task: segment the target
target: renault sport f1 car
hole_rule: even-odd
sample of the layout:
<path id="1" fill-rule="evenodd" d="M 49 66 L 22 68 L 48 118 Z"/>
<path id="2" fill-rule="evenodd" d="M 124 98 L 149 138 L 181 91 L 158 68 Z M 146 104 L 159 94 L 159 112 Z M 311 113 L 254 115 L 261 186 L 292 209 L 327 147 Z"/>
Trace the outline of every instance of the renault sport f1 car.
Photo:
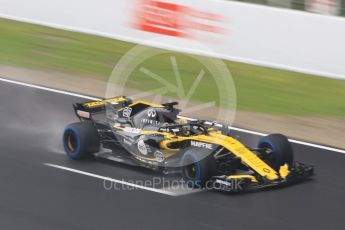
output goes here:
<path id="1" fill-rule="evenodd" d="M 80 122 L 67 125 L 63 135 L 63 143 L 66 154 L 71 158 L 77 160 L 92 157 L 124 162 L 145 167 L 165 173 L 173 173 L 180 172 L 184 181 L 193 187 L 202 187 L 207 185 L 212 188 L 227 191 L 236 191 L 235 183 L 241 183 L 241 189 L 245 190 L 284 185 L 301 180 L 313 175 L 313 166 L 294 161 L 292 146 L 286 137 L 280 134 L 273 134 L 262 138 L 254 148 L 249 148 L 235 138 L 230 136 L 229 126 L 203 120 L 186 119 L 178 115 L 180 110 L 176 108 L 177 102 L 171 102 L 160 105 L 142 101 L 133 102 L 130 98 L 122 96 L 104 100 L 73 104 L 75 112 Z M 111 152 L 100 152 L 100 147 L 112 150 Z"/>

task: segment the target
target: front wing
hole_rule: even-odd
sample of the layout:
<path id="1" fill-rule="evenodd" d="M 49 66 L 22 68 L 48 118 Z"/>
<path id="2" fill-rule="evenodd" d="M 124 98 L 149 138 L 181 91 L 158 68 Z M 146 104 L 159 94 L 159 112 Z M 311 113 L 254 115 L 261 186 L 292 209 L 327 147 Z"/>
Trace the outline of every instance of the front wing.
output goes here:
<path id="1" fill-rule="evenodd" d="M 313 175 L 314 175 L 314 166 L 304 164 L 299 162 L 295 162 L 295 165 L 290 169 L 290 173 L 284 178 L 280 178 L 277 180 L 272 181 L 260 179 L 254 181 L 248 178 L 244 178 L 242 179 L 238 178 L 234 179 L 230 178 L 227 176 L 216 176 L 212 178 L 211 189 L 216 190 L 230 192 L 241 192 L 245 191 L 262 189 L 272 187 L 281 187 L 297 183 Z"/>

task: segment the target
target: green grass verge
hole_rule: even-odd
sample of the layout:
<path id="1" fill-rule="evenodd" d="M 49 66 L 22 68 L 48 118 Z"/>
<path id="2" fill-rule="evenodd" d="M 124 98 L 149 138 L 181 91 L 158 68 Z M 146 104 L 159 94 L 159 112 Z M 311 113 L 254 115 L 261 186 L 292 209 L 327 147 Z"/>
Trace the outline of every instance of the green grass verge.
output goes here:
<path id="1" fill-rule="evenodd" d="M 136 44 L 132 44 L 107 38 L 66 31 L 3 19 L 0 19 L 0 63 L 28 68 L 50 70 L 56 70 L 80 75 L 91 76 L 100 80 L 107 80 L 113 68 L 121 57 Z M 239 110 L 270 113 L 320 116 L 345 116 L 345 81 L 326 78 L 293 72 L 228 61 L 224 61 L 232 74 L 236 87 Z M 181 73 L 184 87 L 189 88 L 200 70 L 200 63 L 191 62 L 191 56 L 179 53 L 171 52 L 168 54 L 162 55 L 146 60 L 144 67 L 159 75 L 164 76 L 167 81 L 171 82 L 175 81 L 171 67 L 169 56 L 176 56 Z M 216 93 L 216 86 L 211 78 L 205 77 L 193 100 L 206 101 Z M 144 74 L 137 69 L 133 73 L 129 86 L 138 89 L 148 89 L 154 85 Z"/>

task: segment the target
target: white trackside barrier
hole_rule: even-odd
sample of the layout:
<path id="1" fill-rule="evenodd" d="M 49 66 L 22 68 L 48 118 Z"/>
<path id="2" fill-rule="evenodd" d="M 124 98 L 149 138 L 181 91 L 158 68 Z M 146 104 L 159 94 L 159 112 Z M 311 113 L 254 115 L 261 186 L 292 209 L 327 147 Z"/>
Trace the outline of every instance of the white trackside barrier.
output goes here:
<path id="1" fill-rule="evenodd" d="M 0 0 L 0 16 L 72 30 L 106 36 L 127 41 L 180 51 L 209 55 L 214 55 L 227 59 L 248 63 L 280 68 L 314 74 L 345 79 L 345 18 L 320 15 L 296 11 L 221 0 L 75 0 L 33 0 L 29 1 L 13 0 Z M 208 47 L 207 51 L 201 47 Z M 158 37 L 165 39 L 154 39 Z"/>

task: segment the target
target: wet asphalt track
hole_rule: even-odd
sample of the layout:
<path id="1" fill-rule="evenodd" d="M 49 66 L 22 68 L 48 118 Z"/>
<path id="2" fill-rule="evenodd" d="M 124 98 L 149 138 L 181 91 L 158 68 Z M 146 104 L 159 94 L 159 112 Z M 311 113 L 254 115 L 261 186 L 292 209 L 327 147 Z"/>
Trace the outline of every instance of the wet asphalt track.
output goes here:
<path id="1" fill-rule="evenodd" d="M 104 189 L 102 180 L 61 170 L 43 165 L 43 163 L 56 164 L 121 180 L 151 179 L 155 174 L 151 172 L 117 164 L 106 164 L 102 162 L 73 162 L 63 155 L 61 140 L 62 131 L 65 125 L 76 120 L 70 103 L 86 100 L 79 98 L 3 82 L 0 82 L 0 196 L 0 229 L 71 229 L 75 230 L 100 229 L 225 229 L 304 229 L 343 229 L 345 222 L 345 155 L 328 151 L 295 144 L 293 146 L 298 160 L 315 165 L 317 174 L 313 180 L 282 189 L 277 189 L 260 192 L 232 195 L 215 192 L 204 192 L 175 197 L 144 190 L 109 190 Z M 244 133 L 236 132 L 244 143 L 255 144 L 260 137 Z"/>

